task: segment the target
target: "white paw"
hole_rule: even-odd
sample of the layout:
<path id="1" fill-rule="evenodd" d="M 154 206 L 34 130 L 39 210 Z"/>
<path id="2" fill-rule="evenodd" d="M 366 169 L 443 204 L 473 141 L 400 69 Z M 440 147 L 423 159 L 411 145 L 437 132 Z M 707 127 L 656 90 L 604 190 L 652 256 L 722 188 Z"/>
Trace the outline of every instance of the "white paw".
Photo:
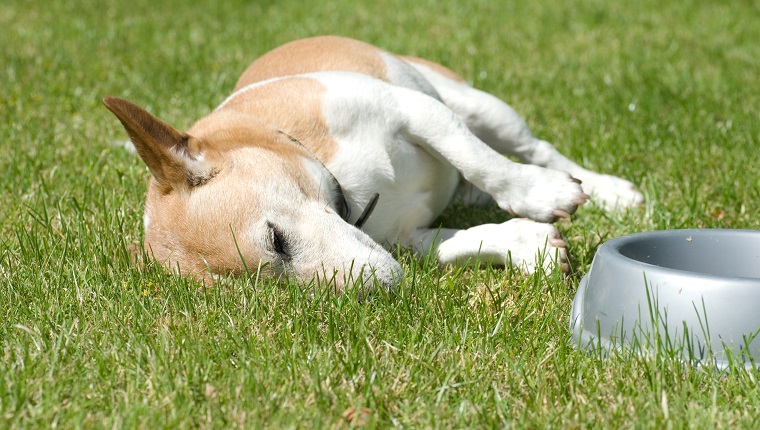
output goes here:
<path id="1" fill-rule="evenodd" d="M 606 210 L 610 211 L 624 209 L 642 205 L 644 201 L 643 194 L 638 190 L 634 184 L 626 180 L 614 176 L 588 172 L 577 176 L 582 182 L 583 191 L 591 196 L 591 200 Z"/>
<path id="2" fill-rule="evenodd" d="M 532 274 L 539 267 L 546 272 L 558 265 L 564 273 L 569 271 L 566 246 L 558 230 L 550 224 L 541 223 L 522 218 L 498 224 L 479 225 L 460 232 L 441 242 L 438 247 L 438 258 L 441 263 L 460 265 L 476 260 L 490 263 L 496 266 L 506 266 L 510 264 Z"/>
<path id="3" fill-rule="evenodd" d="M 583 190 L 578 180 L 571 177 L 568 173 L 534 166 L 524 166 L 529 174 L 517 179 L 507 187 L 507 192 L 494 196 L 500 208 L 521 216 L 527 217 L 540 222 L 553 222 L 559 219 L 569 219 L 579 206 L 585 203 L 589 197 Z"/>
<path id="4" fill-rule="evenodd" d="M 504 266 L 510 262 L 513 266 L 521 268 L 527 273 L 533 273 L 539 267 L 547 273 L 557 266 L 565 273 L 569 272 L 568 256 L 565 243 L 557 229 L 549 224 L 535 222 L 527 219 L 514 219 L 500 225 L 504 228 L 504 233 L 509 241 L 508 252 L 505 256 Z"/>

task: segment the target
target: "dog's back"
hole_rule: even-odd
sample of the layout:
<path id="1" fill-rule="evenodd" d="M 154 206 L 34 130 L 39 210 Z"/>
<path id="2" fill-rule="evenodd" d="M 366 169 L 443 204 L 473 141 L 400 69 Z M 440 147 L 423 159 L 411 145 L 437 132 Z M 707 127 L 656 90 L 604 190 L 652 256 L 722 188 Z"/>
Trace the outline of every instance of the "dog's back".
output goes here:
<path id="1" fill-rule="evenodd" d="M 419 73 L 410 63 L 423 65 L 433 68 L 441 75 L 453 80 L 462 80 L 453 71 L 434 63 L 413 57 L 400 57 L 364 42 L 337 36 L 321 36 L 298 40 L 285 44 L 261 56 L 248 67 L 236 84 L 235 92 L 251 84 L 274 78 L 324 71 L 343 71 L 364 74 L 393 84 L 410 88 L 440 99 L 438 93 L 428 80 Z"/>

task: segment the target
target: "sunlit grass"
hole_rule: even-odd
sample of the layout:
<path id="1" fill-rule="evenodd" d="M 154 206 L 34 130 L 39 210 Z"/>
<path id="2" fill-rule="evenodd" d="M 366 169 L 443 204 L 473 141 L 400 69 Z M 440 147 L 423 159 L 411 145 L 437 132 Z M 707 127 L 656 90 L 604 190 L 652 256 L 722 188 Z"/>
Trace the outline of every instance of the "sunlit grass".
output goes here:
<path id="1" fill-rule="evenodd" d="M 599 245 L 610 238 L 639 231 L 688 227 L 760 228 L 758 175 L 760 35 L 756 2 L 450 2 L 348 1 L 300 2 L 114 2 L 9 0 L 0 10 L 0 233 L 0 427 L 327 427 L 360 426 L 451 427 L 758 428 L 758 372 L 717 372 L 685 366 L 665 353 L 647 357 L 615 353 L 607 359 L 577 351 L 570 340 L 568 321 L 574 291 Z M 515 269 L 446 269 L 398 251 L 406 272 L 403 289 L 364 301 L 295 285 L 238 279 L 211 290 L 152 266 L 134 267 L 127 246 L 141 242 L 141 215 L 148 171 L 138 159 L 112 143 L 126 138 L 121 126 L 99 103 L 104 95 L 124 96 L 183 129 L 224 99 L 247 64 L 264 51 L 293 38 L 329 33 L 357 37 L 398 52 L 428 57 L 452 67 L 477 86 L 504 98 L 525 116 L 533 131 L 588 167 L 634 180 L 647 197 L 644 207 L 625 213 L 608 213 L 592 205 L 582 208 L 571 223 L 559 224 L 573 257 L 570 277 L 554 273 L 525 276 Z M 497 209 L 454 208 L 440 219 L 451 227 L 503 220 Z"/>

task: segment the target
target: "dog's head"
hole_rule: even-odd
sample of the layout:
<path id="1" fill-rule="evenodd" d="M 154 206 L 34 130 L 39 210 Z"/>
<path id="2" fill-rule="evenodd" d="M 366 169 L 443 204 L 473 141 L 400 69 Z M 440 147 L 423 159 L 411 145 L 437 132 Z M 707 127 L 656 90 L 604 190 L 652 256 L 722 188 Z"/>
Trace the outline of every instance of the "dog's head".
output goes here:
<path id="1" fill-rule="evenodd" d="M 272 126 L 247 115 L 231 112 L 216 114 L 201 120 L 187 133 L 179 131 L 134 104 L 118 98 L 108 97 L 103 102 L 122 122 L 140 156 L 152 174 L 145 206 L 145 250 L 158 261 L 185 274 L 209 280 L 213 274 L 238 274 L 259 270 L 275 276 L 293 276 L 303 282 L 315 280 L 334 284 L 340 290 L 357 282 L 367 291 L 376 283 L 393 289 L 404 272 L 390 254 L 359 229 L 347 222 L 348 205 L 337 181 L 318 159 L 302 146 Z"/>

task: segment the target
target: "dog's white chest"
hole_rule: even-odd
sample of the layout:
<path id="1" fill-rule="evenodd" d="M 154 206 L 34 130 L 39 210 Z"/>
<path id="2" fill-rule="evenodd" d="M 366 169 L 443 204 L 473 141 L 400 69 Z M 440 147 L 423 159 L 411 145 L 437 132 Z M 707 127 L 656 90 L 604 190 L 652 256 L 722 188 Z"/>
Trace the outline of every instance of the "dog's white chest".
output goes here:
<path id="1" fill-rule="evenodd" d="M 363 79 L 352 75 L 352 80 L 342 76 L 339 82 L 332 82 L 332 76 L 319 76 L 320 81 L 329 88 L 323 102 L 323 112 L 332 137 L 338 145 L 338 151 L 326 164 L 356 207 L 351 209 L 360 212 L 373 193 L 379 193 L 380 197 L 377 208 L 362 229 L 380 243 L 402 243 L 412 230 L 428 225 L 444 210 L 451 200 L 459 181 L 459 173 L 447 162 L 435 156 L 410 140 L 405 130 L 406 118 L 401 115 L 396 116 L 393 112 L 402 112 L 392 106 L 397 101 L 385 92 L 386 84 L 369 78 Z"/>
<path id="2" fill-rule="evenodd" d="M 333 161 L 327 165 L 341 184 L 350 201 L 357 207 L 351 209 L 357 214 L 373 193 L 380 193 L 380 198 L 374 211 L 362 229 L 379 243 L 392 243 L 403 242 L 413 229 L 429 225 L 448 205 L 456 189 L 459 179 L 458 172 L 449 165 L 441 162 L 422 149 L 407 142 L 396 142 L 387 148 L 383 142 L 373 140 L 362 147 L 355 145 L 343 145 Z"/>

